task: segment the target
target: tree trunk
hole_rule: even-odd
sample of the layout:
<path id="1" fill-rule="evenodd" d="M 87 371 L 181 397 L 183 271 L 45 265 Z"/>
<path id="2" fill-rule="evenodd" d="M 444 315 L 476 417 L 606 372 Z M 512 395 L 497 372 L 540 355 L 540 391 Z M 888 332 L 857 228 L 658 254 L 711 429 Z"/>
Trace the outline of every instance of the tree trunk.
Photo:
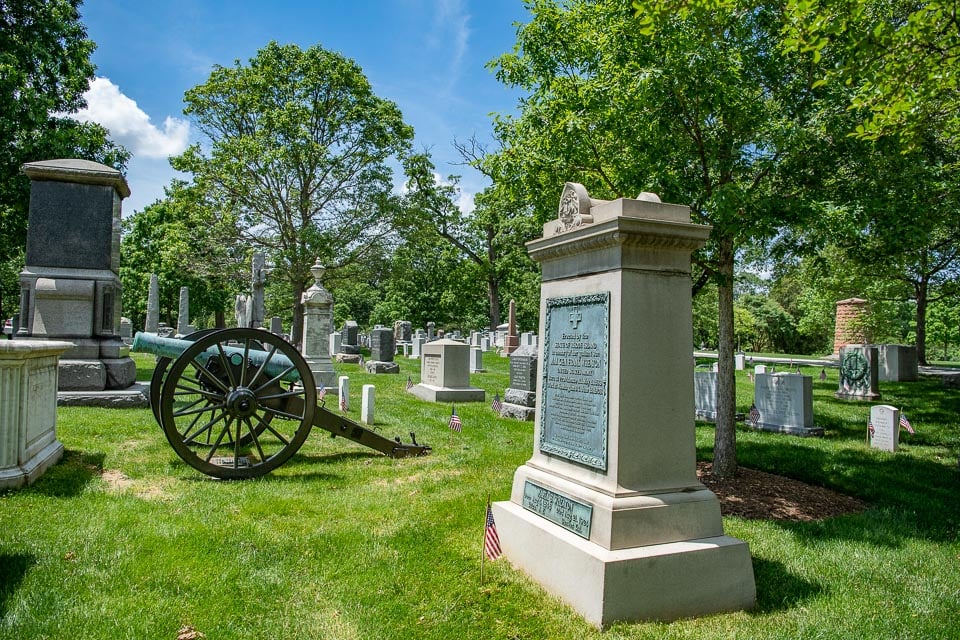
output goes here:
<path id="1" fill-rule="evenodd" d="M 926 319 L 928 304 L 928 280 L 925 278 L 920 278 L 915 285 L 916 302 L 917 306 L 916 313 L 916 344 L 918 364 L 923 365 L 927 365 L 926 351 Z"/>
<path id="2" fill-rule="evenodd" d="M 215 320 L 214 320 L 216 328 L 226 328 L 225 312 L 222 310 L 216 310 L 215 313 Z"/>
<path id="3" fill-rule="evenodd" d="M 733 274 L 734 268 L 734 244 L 732 238 L 722 238 L 719 242 L 718 253 L 719 297 L 718 314 L 719 342 L 718 349 L 717 410 L 715 430 L 714 453 L 712 472 L 716 477 L 729 477 L 735 475 L 737 469 L 735 420 L 736 398 L 734 354 Z"/>
<path id="4" fill-rule="evenodd" d="M 291 327 L 291 342 L 299 348 L 302 348 L 303 312 L 304 309 L 302 299 L 302 295 L 305 289 L 304 285 L 298 282 L 293 284 L 293 315 Z"/>
<path id="5" fill-rule="evenodd" d="M 492 275 L 488 277 L 488 298 L 489 308 L 490 330 L 495 331 L 500 322 L 499 304 L 500 306 L 499 279 Z"/>

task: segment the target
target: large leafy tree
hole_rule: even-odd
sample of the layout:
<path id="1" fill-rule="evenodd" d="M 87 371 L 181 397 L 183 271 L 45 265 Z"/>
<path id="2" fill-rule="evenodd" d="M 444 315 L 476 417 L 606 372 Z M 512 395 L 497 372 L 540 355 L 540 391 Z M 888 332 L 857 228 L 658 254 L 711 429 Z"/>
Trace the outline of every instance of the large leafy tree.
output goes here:
<path id="1" fill-rule="evenodd" d="M 794 194 L 797 186 L 784 169 L 793 162 L 796 176 L 816 169 L 799 162 L 816 141 L 803 115 L 814 105 L 810 64 L 801 67 L 796 56 L 781 54 L 779 36 L 785 20 L 778 7 L 739 3 L 708 12 L 662 15 L 656 2 L 639 3 L 642 16 L 648 8 L 652 17 L 643 24 L 626 2 L 611 0 L 556 2 L 533 0 L 526 3 L 534 19 L 519 29 L 515 50 L 492 63 L 501 81 L 526 91 L 518 117 L 501 116 L 495 125 L 505 147 L 494 160 L 502 178 L 520 183 L 542 221 L 552 216 L 564 180 L 583 182 L 593 197 L 634 197 L 641 191 L 657 191 L 664 201 L 690 204 L 693 221 L 714 226 L 709 246 L 696 257 L 700 282 L 714 281 L 718 286 L 718 334 L 719 346 L 718 410 L 713 469 L 718 476 L 736 472 L 733 294 L 734 265 L 739 249 L 774 235 L 781 226 L 798 223 L 805 212 Z"/>
<path id="2" fill-rule="evenodd" d="M 193 173 L 196 184 L 234 216 L 241 240 L 264 251 L 276 266 L 272 277 L 285 279 L 292 293 L 293 335 L 299 335 L 302 321 L 301 293 L 312 283 L 310 268 L 318 258 L 333 273 L 359 261 L 382 246 L 391 233 L 389 221 L 396 209 L 388 160 L 407 151 L 413 134 L 396 105 L 375 95 L 357 63 L 317 45 L 307 49 L 270 42 L 245 65 L 238 61 L 231 67 L 216 66 L 206 82 L 186 92 L 186 112 L 209 144 L 193 146 L 172 161 L 176 168 Z"/>
<path id="3" fill-rule="evenodd" d="M 504 188 L 502 183 L 492 185 L 476 196 L 474 209 L 466 213 L 458 207 L 458 179 L 452 175 L 445 181 L 439 179 L 428 153 L 410 154 L 405 162 L 408 181 L 404 204 L 403 233 L 409 238 L 420 236 L 419 242 L 429 242 L 431 237 L 441 239 L 473 265 L 478 274 L 476 280 L 485 284 L 489 327 L 492 331 L 500 324 L 503 305 L 503 288 L 507 282 L 519 283 L 522 279 L 516 272 L 536 272 L 536 267 L 523 250 L 523 243 L 535 236 L 536 226 L 527 206 L 518 203 L 511 190 Z M 485 154 L 476 145 L 459 147 L 470 163 L 483 170 Z"/>
<path id="4" fill-rule="evenodd" d="M 0 2 L 0 238 L 0 262 L 4 263 L 0 285 L 0 318 L 6 317 L 9 300 L 19 289 L 14 274 L 19 273 L 26 240 L 29 196 L 29 180 L 19 172 L 24 162 L 70 157 L 93 160 L 123 170 L 130 154 L 109 140 L 106 131 L 97 124 L 77 122 L 66 116 L 85 106 L 83 95 L 95 70 L 89 58 L 95 46 L 88 38 L 78 11 L 80 0 L 19 0 L 12 2 Z"/>

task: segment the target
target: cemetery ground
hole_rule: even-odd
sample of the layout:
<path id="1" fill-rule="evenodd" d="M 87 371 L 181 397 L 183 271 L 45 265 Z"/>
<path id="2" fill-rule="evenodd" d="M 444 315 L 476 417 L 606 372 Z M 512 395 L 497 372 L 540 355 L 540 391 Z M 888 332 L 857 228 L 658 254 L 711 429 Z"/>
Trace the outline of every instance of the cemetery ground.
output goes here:
<path id="1" fill-rule="evenodd" d="M 392 460 L 316 429 L 295 458 L 264 478 L 234 482 L 209 479 L 182 463 L 167 443 L 150 410 L 60 408 L 57 435 L 66 448 L 65 458 L 29 488 L 0 494 L 0 638 L 210 638 L 720 638 L 960 638 L 960 393 L 944 389 L 938 379 L 882 384 L 883 403 L 903 407 L 917 434 L 903 434 L 897 454 L 870 449 L 865 443 L 868 405 L 836 400 L 837 370 L 820 382 L 814 372 L 814 420 L 827 431 L 824 438 L 802 438 L 738 428 L 738 458 L 742 467 L 774 475 L 722 487 L 725 533 L 750 543 L 759 601 L 755 610 L 664 623 L 617 624 L 601 634 L 502 559 L 484 564 L 481 584 L 481 550 L 486 499 L 507 500 L 514 470 L 531 456 L 533 424 L 495 417 L 488 401 L 507 386 L 509 362 L 489 352 L 483 361 L 488 373 L 472 374 L 471 382 L 486 389 L 488 402 L 456 405 L 464 426 L 460 435 L 447 429 L 451 405 L 422 402 L 404 391 L 407 374 L 418 381 L 418 362 L 401 358 L 400 376 L 362 374 L 356 365 L 338 365 L 338 374 L 351 376 L 353 419 L 359 415 L 359 388 L 364 383 L 377 385 L 377 428 L 390 437 L 416 431 L 417 441 L 434 446 L 428 457 Z M 814 502 L 832 505 L 829 495 L 808 498 L 806 484 L 856 499 L 833 512 L 815 510 Z M 698 460 L 707 464 L 712 456 L 713 426 L 697 423 Z M 754 389 L 744 372 L 738 372 L 738 411 L 748 411 Z M 750 487 L 776 485 L 780 495 L 758 499 Z M 153 358 L 137 355 L 140 379 L 148 379 Z"/>

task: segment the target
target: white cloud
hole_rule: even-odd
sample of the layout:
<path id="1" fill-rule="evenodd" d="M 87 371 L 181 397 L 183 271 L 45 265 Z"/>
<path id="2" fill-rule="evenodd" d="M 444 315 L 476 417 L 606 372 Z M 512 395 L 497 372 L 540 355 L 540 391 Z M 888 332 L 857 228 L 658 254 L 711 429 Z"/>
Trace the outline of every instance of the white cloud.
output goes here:
<path id="1" fill-rule="evenodd" d="M 92 81 L 86 95 L 87 107 L 70 116 L 82 122 L 96 122 L 109 130 L 112 139 L 125 147 L 136 156 L 148 158 L 164 158 L 182 153 L 188 145 L 190 126 L 188 121 L 167 116 L 161 129 L 151 123 L 149 116 L 139 108 L 136 102 L 122 93 L 119 87 L 106 78 L 98 77 Z"/>

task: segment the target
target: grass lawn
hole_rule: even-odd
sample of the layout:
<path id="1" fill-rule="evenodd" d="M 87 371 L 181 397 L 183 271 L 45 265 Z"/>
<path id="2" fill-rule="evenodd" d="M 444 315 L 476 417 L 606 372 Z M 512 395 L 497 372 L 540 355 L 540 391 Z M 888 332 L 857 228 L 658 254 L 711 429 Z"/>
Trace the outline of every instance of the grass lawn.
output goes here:
<path id="1" fill-rule="evenodd" d="M 149 410 L 60 408 L 57 435 L 66 448 L 65 459 L 29 488 L 0 494 L 0 638 L 171 639 L 186 625 L 212 640 L 266 638 L 506 638 L 960 638 L 960 393 L 943 389 L 938 380 L 882 384 L 883 402 L 902 407 L 917 435 L 903 434 L 898 454 L 870 450 L 865 443 L 868 405 L 836 401 L 837 370 L 821 383 L 814 369 L 815 423 L 827 430 L 824 439 L 805 439 L 742 429 L 737 433 L 740 464 L 833 488 L 869 502 L 867 512 L 809 524 L 724 518 L 725 532 L 751 544 L 759 603 L 755 610 L 662 624 L 618 624 L 601 634 L 503 560 L 485 564 L 485 582 L 479 582 L 485 500 L 508 500 L 514 471 L 532 452 L 533 424 L 497 418 L 488 403 L 508 382 L 508 360 L 485 353 L 486 372 L 470 378 L 488 391 L 488 402 L 456 406 L 463 421 L 462 435 L 446 429 L 451 406 L 421 402 L 403 391 L 408 374 L 419 380 L 418 362 L 401 358 L 401 376 L 362 374 L 356 365 L 339 365 L 339 374 L 351 376 L 353 419 L 358 417 L 361 384 L 376 384 L 378 428 L 389 437 L 415 431 L 419 441 L 435 447 L 428 458 L 392 460 L 317 430 L 292 460 L 265 478 L 241 482 L 215 481 L 187 467 L 171 450 Z M 713 427 L 697 424 L 698 459 L 712 456 Z M 738 411 L 748 411 L 754 391 L 744 372 L 738 372 Z M 150 361 L 138 355 L 140 377 L 149 377 Z"/>

